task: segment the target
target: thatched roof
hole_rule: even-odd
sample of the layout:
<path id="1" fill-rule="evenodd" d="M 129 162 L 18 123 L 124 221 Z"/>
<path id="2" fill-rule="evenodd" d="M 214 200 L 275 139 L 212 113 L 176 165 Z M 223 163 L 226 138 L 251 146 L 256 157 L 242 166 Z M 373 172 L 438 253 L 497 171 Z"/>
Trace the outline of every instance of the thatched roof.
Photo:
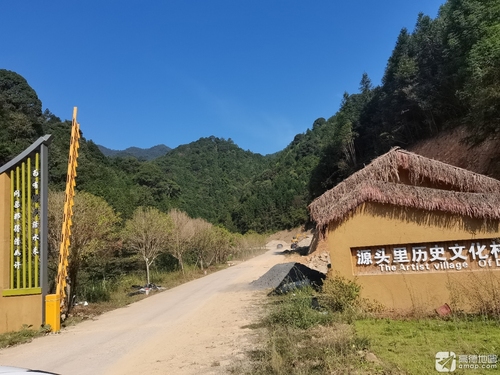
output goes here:
<path id="1" fill-rule="evenodd" d="M 345 180 L 313 201 L 309 206 L 311 218 L 317 223 L 318 229 L 324 229 L 329 222 L 341 220 L 353 209 L 364 202 L 376 202 L 423 209 L 448 212 L 477 218 L 494 219 L 500 219 L 500 181 L 434 160 L 397 148 L 379 157 L 363 169 L 355 173 Z M 407 171 L 411 185 L 401 183 L 400 176 L 401 171 Z M 428 188 L 417 186 L 423 181 L 428 181 L 434 186 L 443 186 L 443 189 Z"/>
<path id="2" fill-rule="evenodd" d="M 321 207 L 310 205 L 310 211 L 319 228 L 324 228 L 329 222 L 342 220 L 346 215 L 362 203 L 371 202 L 421 209 L 429 211 L 439 211 L 452 213 L 476 218 L 491 219 L 500 219 L 500 194 L 467 193 L 420 187 L 389 182 L 373 181 L 362 183 L 335 203 L 328 206 Z"/>

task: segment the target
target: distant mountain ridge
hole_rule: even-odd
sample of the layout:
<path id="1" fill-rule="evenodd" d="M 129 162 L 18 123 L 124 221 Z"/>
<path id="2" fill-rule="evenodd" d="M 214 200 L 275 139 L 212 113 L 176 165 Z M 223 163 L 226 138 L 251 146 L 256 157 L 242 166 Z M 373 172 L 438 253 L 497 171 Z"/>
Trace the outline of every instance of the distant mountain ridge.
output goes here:
<path id="1" fill-rule="evenodd" d="M 130 147 L 124 150 L 113 150 L 101 145 L 97 145 L 99 149 L 105 156 L 112 157 L 120 157 L 131 156 L 136 158 L 140 160 L 152 160 L 164 155 L 172 149 L 164 144 L 160 144 L 146 149 L 135 147 Z"/>

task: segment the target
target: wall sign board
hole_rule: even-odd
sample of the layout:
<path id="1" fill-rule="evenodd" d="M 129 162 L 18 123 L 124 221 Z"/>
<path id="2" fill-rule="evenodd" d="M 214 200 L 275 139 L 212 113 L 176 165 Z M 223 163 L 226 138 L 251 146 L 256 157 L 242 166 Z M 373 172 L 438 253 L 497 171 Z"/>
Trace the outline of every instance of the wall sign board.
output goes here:
<path id="1" fill-rule="evenodd" d="M 408 244 L 398 244 L 392 245 L 351 248 L 353 271 L 355 275 L 391 274 L 438 272 L 460 272 L 479 269 L 500 269 L 500 240 L 484 239 L 473 239 L 475 240 Z"/>

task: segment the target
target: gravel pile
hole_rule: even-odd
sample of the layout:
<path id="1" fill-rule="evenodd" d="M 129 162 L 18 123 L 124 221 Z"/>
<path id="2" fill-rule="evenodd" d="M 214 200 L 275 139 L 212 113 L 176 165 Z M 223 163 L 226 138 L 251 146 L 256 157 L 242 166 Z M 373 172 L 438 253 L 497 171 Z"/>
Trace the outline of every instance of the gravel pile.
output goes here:
<path id="1" fill-rule="evenodd" d="M 262 289 L 277 288 L 290 271 L 294 266 L 295 262 L 286 263 L 278 264 L 269 269 L 267 272 L 258 279 L 250 283 L 251 287 L 255 289 Z"/>

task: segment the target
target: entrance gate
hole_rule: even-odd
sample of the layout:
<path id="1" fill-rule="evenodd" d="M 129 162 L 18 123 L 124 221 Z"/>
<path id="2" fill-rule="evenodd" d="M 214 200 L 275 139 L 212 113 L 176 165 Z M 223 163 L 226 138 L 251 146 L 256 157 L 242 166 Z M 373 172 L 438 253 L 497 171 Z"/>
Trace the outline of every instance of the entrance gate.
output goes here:
<path id="1" fill-rule="evenodd" d="M 45 322 L 45 305 L 44 301 L 48 286 L 47 277 L 47 257 L 48 251 L 47 244 L 48 164 L 48 146 L 51 140 L 51 134 L 40 138 L 14 159 L 0 168 L 0 332 L 19 330 L 24 325 L 32 326 L 36 328 Z"/>

